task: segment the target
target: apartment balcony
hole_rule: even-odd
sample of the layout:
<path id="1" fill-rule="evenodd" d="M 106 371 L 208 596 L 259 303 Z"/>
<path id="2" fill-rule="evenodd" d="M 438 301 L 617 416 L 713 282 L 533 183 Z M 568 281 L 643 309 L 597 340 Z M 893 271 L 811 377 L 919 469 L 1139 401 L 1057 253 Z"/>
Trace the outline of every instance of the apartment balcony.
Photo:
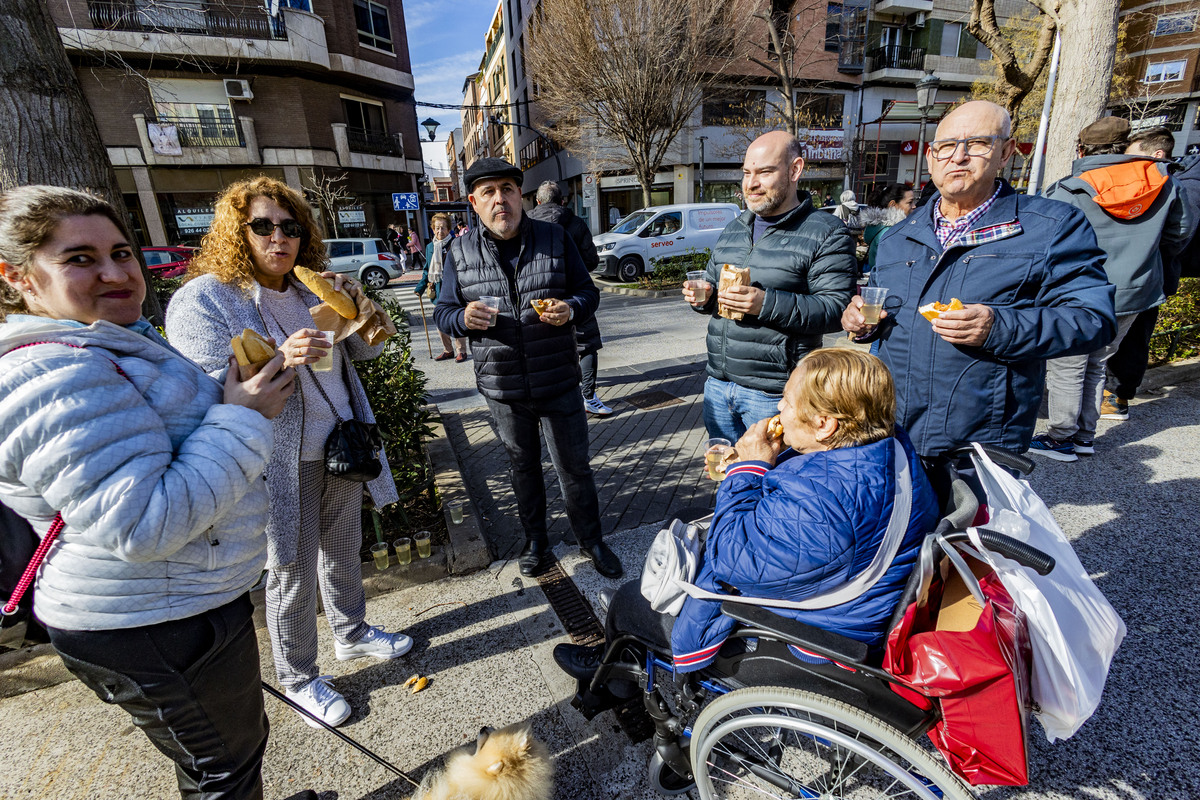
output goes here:
<path id="1" fill-rule="evenodd" d="M 174 126 L 179 143 L 183 147 L 207 147 L 244 148 L 246 144 L 242 126 L 242 119 L 236 117 L 231 120 L 224 120 L 208 118 L 175 117 L 159 116 L 156 123 L 160 126 Z"/>
<path id="2" fill-rule="evenodd" d="M 864 71 L 865 46 L 862 41 L 842 41 L 839 46 L 838 57 L 838 72 L 849 74 L 860 74 Z"/>
<path id="3" fill-rule="evenodd" d="M 866 73 L 863 81 L 890 80 L 904 82 L 916 82 L 924 75 L 926 52 L 925 48 L 889 45 L 869 50 L 866 55 Z"/>
<path id="4" fill-rule="evenodd" d="M 286 16 L 271 17 L 263 5 L 243 5 L 182 0 L 157 0 L 152 3 L 133 2 L 129 0 L 88 0 L 89 19 L 93 27 L 101 30 L 184 34 L 214 37 L 232 37 L 267 40 L 287 40 Z"/>
<path id="5" fill-rule="evenodd" d="M 137 166 L 139 161 L 146 166 L 228 166 L 261 164 L 262 160 L 253 119 L 241 117 L 230 119 L 161 116 L 156 119 L 147 119 L 143 114 L 134 114 L 133 118 L 138 132 L 141 145 L 140 152 L 132 148 L 117 148 L 122 154 L 112 162 L 118 166 Z"/>
<path id="6" fill-rule="evenodd" d="M 388 133 L 348 126 L 344 123 L 331 123 L 335 151 L 340 167 L 347 168 L 421 174 L 425 171 L 421 158 L 410 159 L 405 157 L 402 139 L 399 133 Z"/>
<path id="7" fill-rule="evenodd" d="M 929 12 L 933 10 L 933 0 L 878 0 L 874 8 L 875 14 L 906 15 L 921 12 Z"/>
<path id="8" fill-rule="evenodd" d="M 389 133 L 347 126 L 346 131 L 350 151 L 353 152 L 402 158 L 404 154 L 402 139 L 398 133 Z"/>

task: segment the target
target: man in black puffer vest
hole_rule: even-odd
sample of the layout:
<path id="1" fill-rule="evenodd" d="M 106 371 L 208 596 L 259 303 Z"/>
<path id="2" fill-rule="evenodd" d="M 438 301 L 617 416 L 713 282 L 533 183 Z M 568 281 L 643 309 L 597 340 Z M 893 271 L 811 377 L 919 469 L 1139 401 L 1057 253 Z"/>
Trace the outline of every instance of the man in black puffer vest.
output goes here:
<path id="1" fill-rule="evenodd" d="M 481 158 L 464 173 L 470 202 L 481 224 L 453 242 L 443 266 L 443 284 L 433 316 L 441 332 L 470 340 L 478 389 L 485 398 L 510 459 L 513 485 L 527 542 L 517 561 L 524 576 L 536 575 L 548 555 L 545 482 L 541 466 L 541 430 L 546 432 L 547 444 L 562 487 L 568 519 L 579 545 L 604 577 L 618 577 L 624 572 L 618 559 L 602 541 L 597 494 L 588 456 L 589 434 L 579 387 L 581 377 L 573 328 L 593 317 L 600 298 L 577 249 L 560 226 L 527 218 L 521 208 L 522 171 L 500 158 Z M 494 305 L 484 304 L 483 297 L 494 298 Z"/>
<path id="2" fill-rule="evenodd" d="M 737 441 L 753 423 L 774 415 L 789 375 L 804 354 L 822 346 L 822 335 L 839 329 L 841 312 L 852 296 L 857 268 L 854 240 L 845 225 L 832 215 L 814 209 L 807 192 L 798 200 L 797 184 L 804 167 L 800 142 L 785 131 L 773 131 L 757 138 L 746 151 L 742 187 L 748 211 L 728 224 L 714 247 L 705 278 L 710 285 L 702 303 L 692 288 L 684 288 L 683 295 L 695 310 L 711 316 L 707 334 L 708 356 L 703 415 L 709 435 Z M 750 285 L 730 288 L 716 295 L 723 264 L 750 269 Z M 718 304 L 745 315 L 740 321 L 718 316 Z"/>
<path id="3" fill-rule="evenodd" d="M 595 270 L 600 262 L 587 224 L 563 204 L 563 193 L 554 181 L 545 181 L 539 187 L 536 194 L 537 206 L 529 211 L 530 218 L 561 225 L 575 245 L 589 273 Z M 586 412 L 600 416 L 612 415 L 612 410 L 600 400 L 596 391 L 596 376 L 598 368 L 598 351 L 603 345 L 597 321 L 595 316 L 576 327 L 577 348 L 582 372 L 582 393 Z"/>

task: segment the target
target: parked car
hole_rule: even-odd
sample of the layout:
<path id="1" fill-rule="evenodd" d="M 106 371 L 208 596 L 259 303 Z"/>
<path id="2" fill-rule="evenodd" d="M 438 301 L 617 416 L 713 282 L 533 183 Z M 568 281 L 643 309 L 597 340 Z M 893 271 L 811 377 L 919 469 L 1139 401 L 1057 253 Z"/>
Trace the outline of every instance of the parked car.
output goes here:
<path id="1" fill-rule="evenodd" d="M 632 213 L 619 222 L 611 231 L 593 237 L 600 263 L 594 272 L 603 277 L 617 277 L 624 281 L 632 281 L 644 273 L 653 272 L 656 263 L 663 258 L 680 255 L 713 247 L 726 225 L 741 211 L 735 204 L 694 203 L 643 208 Z"/>
<path id="2" fill-rule="evenodd" d="M 199 248 L 184 246 L 153 246 L 140 248 L 149 271 L 154 276 L 160 278 L 172 278 L 179 277 L 185 274 L 190 263 L 192 257 Z"/>
<path id="3" fill-rule="evenodd" d="M 387 286 L 389 282 L 403 274 L 403 264 L 397 255 L 390 253 L 383 239 L 365 238 L 324 239 L 331 262 L 330 267 L 332 271 L 352 275 L 367 287 L 378 290 Z"/>

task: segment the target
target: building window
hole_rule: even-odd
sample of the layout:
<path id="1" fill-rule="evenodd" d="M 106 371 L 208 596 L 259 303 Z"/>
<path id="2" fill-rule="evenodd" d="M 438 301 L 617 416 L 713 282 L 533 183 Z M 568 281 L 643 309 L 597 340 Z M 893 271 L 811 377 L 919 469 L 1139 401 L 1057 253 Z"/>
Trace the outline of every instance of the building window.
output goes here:
<path id="1" fill-rule="evenodd" d="M 1148 65 L 1143 82 L 1149 84 L 1169 83 L 1182 80 L 1187 63 L 1185 59 Z"/>
<path id="2" fill-rule="evenodd" d="M 381 5 L 370 0 L 354 0 L 354 10 L 360 43 L 390 52 L 394 52 L 387 10 L 386 6 Z"/>
<path id="3" fill-rule="evenodd" d="M 825 40 L 824 51 L 829 52 L 838 52 L 840 45 L 840 35 L 842 24 L 842 16 L 843 8 L 840 3 L 828 3 L 827 8 L 827 14 L 825 30 Z"/>
<path id="4" fill-rule="evenodd" d="M 815 94 L 806 96 L 801 93 L 797 98 L 796 105 L 799 124 L 803 127 L 816 128 L 843 128 L 844 96 L 840 94 Z"/>
<path id="5" fill-rule="evenodd" d="M 706 126 L 733 126 L 762 123 L 765 118 L 765 90 L 745 90 L 725 89 L 716 91 L 704 98 L 702 109 L 702 124 Z"/>
<path id="6" fill-rule="evenodd" d="M 869 152 L 863 154 L 863 176 L 879 176 L 888 174 L 889 153 L 884 152 Z"/>
<path id="7" fill-rule="evenodd" d="M 350 127 L 378 133 L 386 133 L 386 128 L 382 104 L 343 98 L 342 101 L 346 119 L 346 124 Z"/>
<path id="8" fill-rule="evenodd" d="M 1157 16 L 1154 36 L 1164 36 L 1195 31 L 1197 18 L 1197 11 L 1186 11 L 1159 15 Z"/>
<path id="9" fill-rule="evenodd" d="M 954 22 L 946 22 L 943 27 L 942 36 L 939 54 L 944 57 L 958 57 L 959 43 L 963 28 L 963 24 Z"/>
<path id="10" fill-rule="evenodd" d="M 282 7 L 305 11 L 311 13 L 312 11 L 310 0 L 283 0 L 278 4 Z"/>

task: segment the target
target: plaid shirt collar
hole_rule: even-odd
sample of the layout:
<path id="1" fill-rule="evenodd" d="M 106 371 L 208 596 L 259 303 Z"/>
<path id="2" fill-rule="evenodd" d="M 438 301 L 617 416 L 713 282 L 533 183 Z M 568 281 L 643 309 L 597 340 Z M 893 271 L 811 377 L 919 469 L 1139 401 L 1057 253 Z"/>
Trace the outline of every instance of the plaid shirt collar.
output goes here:
<path id="1" fill-rule="evenodd" d="M 989 199 L 973 210 L 953 221 L 946 219 L 940 211 L 940 201 L 933 203 L 933 211 L 935 234 L 944 249 L 948 248 L 953 241 L 959 238 L 969 230 L 991 208 L 1001 191 L 1003 183 L 997 179 L 995 190 Z"/>

